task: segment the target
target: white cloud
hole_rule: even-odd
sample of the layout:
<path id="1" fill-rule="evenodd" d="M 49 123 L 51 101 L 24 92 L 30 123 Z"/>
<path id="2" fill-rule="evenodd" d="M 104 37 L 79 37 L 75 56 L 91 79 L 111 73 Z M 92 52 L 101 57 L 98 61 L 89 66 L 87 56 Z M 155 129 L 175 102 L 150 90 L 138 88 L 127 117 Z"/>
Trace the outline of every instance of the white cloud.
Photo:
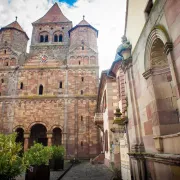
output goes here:
<path id="1" fill-rule="evenodd" d="M 81 21 L 84 14 L 86 19 L 92 26 L 99 30 L 98 46 L 99 48 L 99 60 L 100 70 L 111 68 L 109 67 L 114 59 L 117 46 L 121 43 L 121 38 L 123 34 L 124 30 L 125 8 L 126 0 L 78 0 L 74 5 L 74 7 L 69 7 L 66 3 L 61 3 L 60 6 L 62 11 L 67 18 L 73 22 L 73 25 L 75 25 Z M 23 28 L 27 33 L 29 37 L 31 37 L 32 31 L 32 27 L 31 23 L 35 21 L 44 15 L 52 5 L 53 0 L 11 0 L 11 3 L 8 3 L 8 0 L 0 0 L 0 27 L 5 26 L 15 20 L 15 16 L 18 16 L 18 21 Z"/>

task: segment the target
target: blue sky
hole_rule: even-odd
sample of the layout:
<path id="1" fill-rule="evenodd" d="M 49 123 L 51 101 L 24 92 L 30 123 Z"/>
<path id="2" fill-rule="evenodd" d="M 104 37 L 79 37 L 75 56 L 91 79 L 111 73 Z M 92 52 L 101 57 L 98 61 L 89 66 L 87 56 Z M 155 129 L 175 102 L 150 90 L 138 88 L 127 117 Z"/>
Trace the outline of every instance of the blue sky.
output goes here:
<path id="1" fill-rule="evenodd" d="M 63 13 L 67 18 L 73 22 L 73 27 L 77 24 L 83 19 L 83 15 L 85 15 L 85 20 L 91 24 L 94 27 L 99 30 L 98 42 L 99 58 L 100 71 L 104 69 L 109 69 L 115 57 L 117 47 L 121 44 L 121 38 L 124 32 L 125 16 L 125 10 L 126 0 L 0 0 L 0 27 L 3 27 L 10 23 L 14 21 L 16 16 L 18 17 L 18 22 L 26 32 L 30 39 L 32 34 L 32 23 L 43 16 L 52 6 L 57 1 Z M 32 40 L 29 40 L 28 47 L 27 51 L 29 52 L 29 46 Z"/>
<path id="2" fill-rule="evenodd" d="M 74 3 L 78 1 L 76 0 L 57 0 L 57 2 L 63 2 L 64 4 L 64 2 L 70 5 L 71 6 L 73 6 Z"/>

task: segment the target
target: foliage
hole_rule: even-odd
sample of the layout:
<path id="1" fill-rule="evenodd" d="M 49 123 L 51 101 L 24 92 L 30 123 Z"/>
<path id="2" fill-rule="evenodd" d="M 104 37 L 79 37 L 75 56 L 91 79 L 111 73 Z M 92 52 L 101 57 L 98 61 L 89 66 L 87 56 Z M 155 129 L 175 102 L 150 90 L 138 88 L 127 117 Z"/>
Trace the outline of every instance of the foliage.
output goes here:
<path id="1" fill-rule="evenodd" d="M 63 159 L 65 152 L 65 148 L 62 146 L 52 146 L 53 155 L 51 156 L 54 158 L 59 158 Z"/>
<path id="2" fill-rule="evenodd" d="M 51 159 L 53 152 L 52 148 L 50 147 L 46 147 L 41 144 L 34 142 L 34 145 L 32 146 L 31 147 L 28 151 L 24 153 L 24 156 L 29 165 L 38 165 L 36 166 L 44 165 L 48 165 L 49 163 L 49 159 Z"/>
<path id="3" fill-rule="evenodd" d="M 8 135 L 0 134 L 0 178 L 1 180 L 5 180 L 13 178 L 23 173 L 28 165 L 26 164 L 23 157 L 20 157 L 20 153 L 22 149 L 22 147 L 20 143 L 16 143 L 16 134 L 12 134 Z"/>
<path id="4" fill-rule="evenodd" d="M 113 173 L 113 180 L 122 180 L 121 169 L 122 168 L 115 167 L 114 162 L 111 162 L 111 170 Z"/>

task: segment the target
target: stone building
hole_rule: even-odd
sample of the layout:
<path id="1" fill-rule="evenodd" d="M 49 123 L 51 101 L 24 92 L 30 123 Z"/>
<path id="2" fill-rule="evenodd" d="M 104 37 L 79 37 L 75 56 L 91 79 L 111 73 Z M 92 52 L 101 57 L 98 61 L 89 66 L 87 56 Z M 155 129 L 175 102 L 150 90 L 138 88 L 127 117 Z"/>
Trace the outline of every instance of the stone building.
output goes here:
<path id="1" fill-rule="evenodd" d="M 33 29 L 30 48 L 30 52 L 26 54 L 27 43 L 29 39 L 26 33 L 16 21 L 0 29 L 0 131 L 4 133 L 10 133 L 14 131 L 18 132 L 17 140 L 23 142 L 25 150 L 32 145 L 33 141 L 36 141 L 48 145 L 54 144 L 57 145 L 61 144 L 65 146 L 67 157 L 88 158 L 96 156 L 99 151 L 97 129 L 93 122 L 93 118 L 96 106 L 98 83 L 99 68 L 98 63 L 98 52 L 97 43 L 98 31 L 93 27 L 84 19 L 77 25 L 73 28 L 72 22 L 65 17 L 56 2 L 47 13 L 43 17 L 32 23 Z"/>
<path id="2" fill-rule="evenodd" d="M 132 0 L 127 0 L 127 8 L 125 30 L 125 37 L 123 39 L 122 44 L 118 47 L 116 56 L 107 74 L 112 80 L 117 82 L 117 96 L 118 106 L 112 108 L 121 108 L 122 116 L 119 120 L 119 125 L 115 124 L 116 121 L 110 118 L 112 126 L 116 126 L 116 131 L 109 129 L 109 138 L 119 133 L 119 140 L 117 144 L 113 143 L 119 147 L 120 164 L 123 179 L 148 180 L 173 180 L 180 179 L 180 162 L 179 158 L 180 150 L 180 120 L 180 89 L 180 34 L 179 30 L 180 26 L 180 1 L 176 0 L 140 0 L 136 1 Z M 99 96 L 97 104 L 97 113 L 102 113 L 101 125 L 105 128 L 104 110 L 103 112 L 100 107 L 103 102 L 103 94 L 99 89 Z M 115 152 L 114 150 L 109 158 L 109 162 L 114 161 L 112 157 Z M 104 135 L 105 143 L 107 137 Z M 106 103 L 108 98 L 106 93 Z M 107 146 L 111 146 L 110 141 Z M 108 151 L 112 150 L 108 147 Z"/>

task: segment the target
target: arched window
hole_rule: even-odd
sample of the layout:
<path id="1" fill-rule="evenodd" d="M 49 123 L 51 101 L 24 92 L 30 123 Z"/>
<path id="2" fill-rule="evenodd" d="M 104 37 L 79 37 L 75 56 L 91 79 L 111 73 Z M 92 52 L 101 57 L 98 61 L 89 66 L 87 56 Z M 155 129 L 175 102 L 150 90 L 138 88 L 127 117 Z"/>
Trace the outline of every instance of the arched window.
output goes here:
<path id="1" fill-rule="evenodd" d="M 20 89 L 23 89 L 23 82 L 21 82 L 20 87 Z"/>
<path id="2" fill-rule="evenodd" d="M 4 54 L 6 54 L 6 50 L 4 50 Z"/>
<path id="3" fill-rule="evenodd" d="M 79 62 L 79 66 L 81 64 L 80 60 Z"/>
<path id="4" fill-rule="evenodd" d="M 62 88 L 62 81 L 60 81 L 59 88 Z"/>
<path id="5" fill-rule="evenodd" d="M 59 42 L 63 42 L 63 37 L 61 33 L 59 36 Z"/>
<path id="6" fill-rule="evenodd" d="M 42 95 L 43 93 L 43 85 L 40 85 L 39 88 L 39 95 Z"/>
<path id="7" fill-rule="evenodd" d="M 40 42 L 44 42 L 44 36 L 42 35 L 40 35 Z"/>
<path id="8" fill-rule="evenodd" d="M 46 35 L 45 38 L 45 42 L 48 42 L 48 35 Z"/>
<path id="9" fill-rule="evenodd" d="M 54 42 L 58 42 L 58 37 L 55 33 L 54 38 Z"/>
<path id="10" fill-rule="evenodd" d="M 4 83 L 4 79 L 1 79 L 1 83 Z"/>
<path id="11" fill-rule="evenodd" d="M 81 95 L 83 95 L 83 90 L 81 90 Z"/>
<path id="12" fill-rule="evenodd" d="M 84 81 L 84 77 L 81 77 L 82 83 Z"/>

